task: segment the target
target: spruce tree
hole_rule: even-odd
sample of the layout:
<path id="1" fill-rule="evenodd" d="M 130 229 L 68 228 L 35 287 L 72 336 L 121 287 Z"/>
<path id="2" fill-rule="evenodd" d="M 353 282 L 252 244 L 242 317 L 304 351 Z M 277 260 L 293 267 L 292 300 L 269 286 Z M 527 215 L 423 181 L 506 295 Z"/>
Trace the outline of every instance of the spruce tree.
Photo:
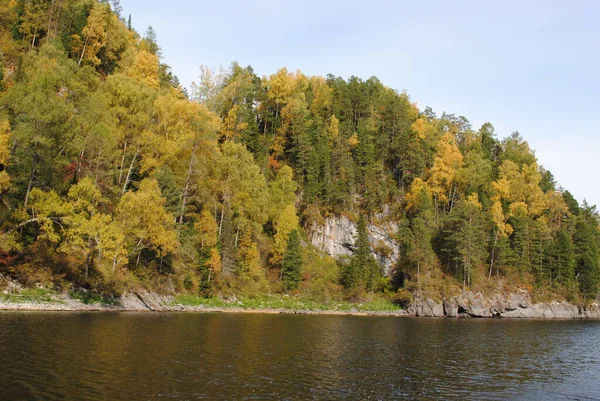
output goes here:
<path id="1" fill-rule="evenodd" d="M 575 271 L 578 277 L 581 294 L 587 298 L 592 298 L 596 296 L 598 292 L 598 286 L 600 282 L 600 265 L 598 247 L 598 224 L 597 215 L 594 207 L 590 207 L 584 202 L 582 209 L 582 213 L 579 217 L 576 227 L 575 236 L 576 260 Z"/>
<path id="2" fill-rule="evenodd" d="M 282 279 L 286 290 L 292 290 L 297 288 L 301 280 L 301 269 L 303 263 L 301 249 L 300 238 L 297 230 L 293 230 L 290 234 L 288 240 L 287 245 L 282 264 Z"/>
<path id="3" fill-rule="evenodd" d="M 344 283 L 347 288 L 352 289 L 364 288 L 370 291 L 373 291 L 381 274 L 379 265 L 373 256 L 368 238 L 368 234 L 365 217 L 361 214 L 357 226 L 357 236 L 354 245 L 354 252 L 350 262 L 346 269 L 344 276 Z"/>

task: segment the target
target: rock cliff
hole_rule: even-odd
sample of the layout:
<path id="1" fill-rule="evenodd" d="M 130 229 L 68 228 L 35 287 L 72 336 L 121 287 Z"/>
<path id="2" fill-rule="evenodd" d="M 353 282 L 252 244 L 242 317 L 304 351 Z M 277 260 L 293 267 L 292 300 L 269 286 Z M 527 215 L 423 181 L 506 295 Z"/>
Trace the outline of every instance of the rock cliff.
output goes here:
<path id="1" fill-rule="evenodd" d="M 326 217 L 323 225 L 314 223 L 310 230 L 310 240 L 313 246 L 335 258 L 351 257 L 353 253 L 354 243 L 357 232 L 356 224 L 344 215 Z M 376 225 L 372 224 L 368 224 L 368 236 L 374 256 L 382 266 L 384 275 L 390 275 L 394 268 L 399 257 L 398 246 L 397 242 L 393 238 L 398 229 L 397 225 L 393 222 L 387 222 Z"/>

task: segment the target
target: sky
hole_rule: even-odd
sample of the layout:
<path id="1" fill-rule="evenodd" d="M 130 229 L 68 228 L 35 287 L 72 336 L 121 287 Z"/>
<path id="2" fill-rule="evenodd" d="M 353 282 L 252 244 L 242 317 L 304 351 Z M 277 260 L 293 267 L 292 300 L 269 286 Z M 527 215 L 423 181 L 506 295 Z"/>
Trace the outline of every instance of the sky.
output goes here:
<path id="1" fill-rule="evenodd" d="M 552 172 L 560 185 L 567 189 L 580 201 L 600 205 L 600 187 L 596 157 L 600 157 L 600 25 L 597 21 L 600 14 L 600 1 L 508 0 L 497 2 L 474 0 L 387 1 L 241 0 L 214 1 L 196 0 L 121 0 L 124 16 L 131 14 L 133 28 L 142 33 L 151 25 L 156 32 L 164 60 L 187 88 L 199 77 L 201 63 L 210 67 L 228 67 L 233 61 L 252 66 L 259 76 L 269 75 L 284 67 L 311 75 L 357 76 L 364 79 L 375 76 L 385 85 L 399 91 L 406 91 L 422 110 L 429 105 L 439 116 L 444 112 L 465 116 L 476 130 L 485 122 L 492 122 L 500 139 L 518 130 L 535 151 L 539 163 Z"/>

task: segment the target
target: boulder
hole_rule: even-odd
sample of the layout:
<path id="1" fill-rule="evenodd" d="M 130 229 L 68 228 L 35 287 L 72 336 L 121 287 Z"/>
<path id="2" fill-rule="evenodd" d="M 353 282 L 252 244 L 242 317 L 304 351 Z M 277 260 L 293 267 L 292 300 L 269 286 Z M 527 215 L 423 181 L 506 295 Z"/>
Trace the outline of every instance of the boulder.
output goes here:
<path id="1" fill-rule="evenodd" d="M 444 307 L 441 303 L 431 299 L 416 298 L 408 307 L 407 312 L 411 315 L 419 317 L 444 317 Z"/>
<path id="2" fill-rule="evenodd" d="M 444 313 L 446 317 L 458 317 L 459 315 L 459 308 L 457 304 L 452 300 L 445 300 L 443 303 Z"/>

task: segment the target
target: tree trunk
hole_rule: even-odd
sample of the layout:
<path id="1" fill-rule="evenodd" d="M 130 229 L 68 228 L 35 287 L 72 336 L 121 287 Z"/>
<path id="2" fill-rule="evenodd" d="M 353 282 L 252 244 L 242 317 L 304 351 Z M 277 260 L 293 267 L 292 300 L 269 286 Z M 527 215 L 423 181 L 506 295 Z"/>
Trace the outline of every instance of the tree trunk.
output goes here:
<path id="1" fill-rule="evenodd" d="M 29 195 L 32 188 L 34 176 L 35 176 L 36 167 L 37 161 L 37 141 L 34 146 L 34 152 L 32 160 L 32 165 L 28 182 L 28 184 L 24 201 L 24 207 L 26 210 L 28 203 Z"/>
<path id="2" fill-rule="evenodd" d="M 224 205 L 223 203 L 222 207 L 220 219 L 219 228 L 218 237 L 220 241 L 221 238 L 222 228 L 223 224 L 224 214 Z"/>
<path id="3" fill-rule="evenodd" d="M 493 269 L 495 254 L 496 247 L 497 245 L 497 241 L 499 236 L 499 232 L 496 232 L 496 234 L 494 240 L 494 244 L 492 248 L 491 255 L 490 267 L 489 274 L 488 278 L 491 279 Z"/>
<path id="4" fill-rule="evenodd" d="M 74 178 L 74 183 L 76 183 L 80 180 L 79 179 L 81 172 L 84 155 L 85 151 L 85 146 L 80 153 L 80 154 L 77 167 Z"/>
<path id="5" fill-rule="evenodd" d="M 136 267 L 140 266 L 139 265 L 140 260 L 142 251 L 144 249 L 140 249 L 140 250 L 137 257 L 136 263 Z"/>
<path id="6" fill-rule="evenodd" d="M 49 13 L 47 29 L 48 36 L 50 39 L 51 35 L 51 29 L 52 15 L 54 10 L 55 0 L 52 0 L 50 9 Z"/>
<path id="7" fill-rule="evenodd" d="M 36 26 L 34 33 L 31 44 L 30 50 L 33 50 L 34 46 L 35 48 L 35 43 L 37 35 L 38 28 Z"/>
<path id="8" fill-rule="evenodd" d="M 193 165 L 194 155 L 196 147 L 196 141 L 194 141 L 192 152 L 190 158 L 186 180 L 186 182 L 182 194 L 182 199 L 179 220 L 179 224 L 183 223 L 183 219 L 185 212 L 185 210 L 190 183 L 193 169 Z"/>
<path id="9" fill-rule="evenodd" d="M 89 38 L 89 36 L 87 36 L 84 42 L 84 44 L 80 57 L 78 61 L 78 66 L 80 66 L 85 53 L 85 52 Z"/>
<path id="10" fill-rule="evenodd" d="M 125 194 L 125 193 L 130 182 L 131 175 L 134 165 L 136 158 L 137 158 L 140 146 L 138 145 L 136 149 L 136 151 L 130 164 L 126 178 L 123 186 L 122 195 Z"/>
<path id="11" fill-rule="evenodd" d="M 121 185 L 122 181 L 122 175 L 124 164 L 126 154 L 126 150 L 128 145 L 126 141 L 124 144 L 124 146 L 123 153 L 121 163 L 119 172 L 118 185 Z"/>
<path id="12" fill-rule="evenodd" d="M 95 183 L 97 186 L 99 170 L 100 166 L 101 151 L 99 148 L 98 154 L 96 167 L 95 174 Z"/>

